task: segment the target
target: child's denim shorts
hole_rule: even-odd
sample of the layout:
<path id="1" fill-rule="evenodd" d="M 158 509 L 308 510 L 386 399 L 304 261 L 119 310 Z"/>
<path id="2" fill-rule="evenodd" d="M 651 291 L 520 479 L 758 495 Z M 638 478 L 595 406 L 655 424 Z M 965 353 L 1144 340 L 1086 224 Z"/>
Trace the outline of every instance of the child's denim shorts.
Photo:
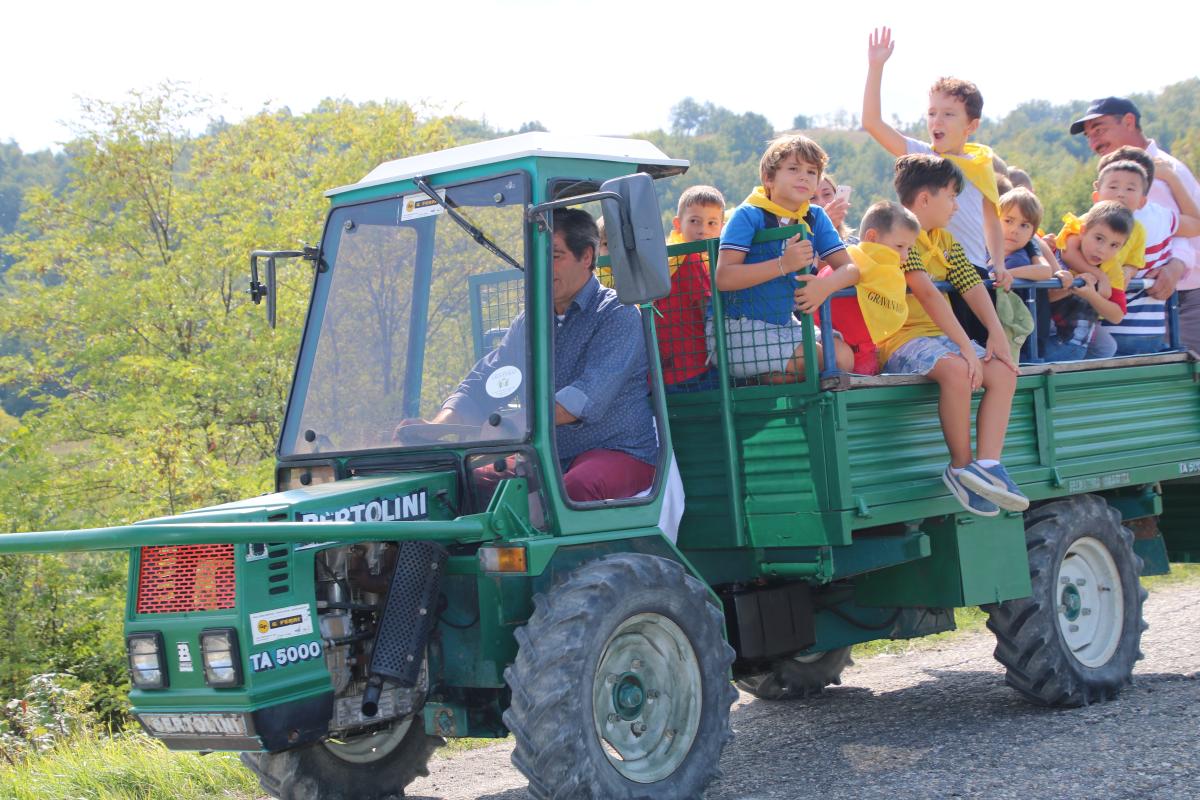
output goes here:
<path id="1" fill-rule="evenodd" d="M 894 374 L 914 374 L 927 375 L 942 357 L 962 354 L 959 348 L 947 335 L 928 337 L 917 337 L 906 343 L 893 353 L 884 366 L 883 372 Z M 986 353 L 985 349 L 972 340 L 971 343 L 977 356 L 982 359 Z"/>

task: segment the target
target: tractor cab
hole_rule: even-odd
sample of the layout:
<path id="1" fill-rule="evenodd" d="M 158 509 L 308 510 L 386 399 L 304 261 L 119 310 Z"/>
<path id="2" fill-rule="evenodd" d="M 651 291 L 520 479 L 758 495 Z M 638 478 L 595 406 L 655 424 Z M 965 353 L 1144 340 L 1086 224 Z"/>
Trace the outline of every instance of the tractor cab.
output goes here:
<path id="1" fill-rule="evenodd" d="M 554 371 L 550 219 L 555 208 L 578 204 L 598 216 L 604 203 L 616 229 L 638 228 L 614 260 L 614 282 L 623 302 L 643 303 L 667 292 L 665 244 L 650 179 L 684 172 L 687 162 L 670 159 L 649 142 L 601 137 L 566 137 L 537 132 L 384 163 L 356 183 L 328 191 L 332 204 L 315 262 L 312 298 L 278 447 L 278 489 L 298 487 L 406 465 L 452 469 L 462 478 L 456 511 L 482 512 L 491 494 L 477 489 L 470 478 L 477 468 L 517 454 L 531 485 L 542 487 L 531 507 L 542 528 L 551 509 L 578 510 L 563 494 L 554 442 Z M 488 374 L 485 390 L 499 408 L 474 424 L 428 423 L 478 362 L 507 339 L 506 352 L 521 354 L 516 363 Z M 662 250 L 661 258 L 637 257 L 643 241 Z M 652 525 L 658 513 L 648 507 L 645 518 Z"/>

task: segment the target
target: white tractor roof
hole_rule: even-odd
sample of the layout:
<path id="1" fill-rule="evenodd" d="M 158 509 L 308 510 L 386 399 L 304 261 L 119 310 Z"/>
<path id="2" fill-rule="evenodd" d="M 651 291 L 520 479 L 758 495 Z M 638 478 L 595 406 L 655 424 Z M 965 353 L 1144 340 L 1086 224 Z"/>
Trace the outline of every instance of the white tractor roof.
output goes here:
<path id="1" fill-rule="evenodd" d="M 631 163 L 656 175 L 680 174 L 688 168 L 688 161 L 670 158 L 651 142 L 637 139 L 588 135 L 567 135 L 544 132 L 530 132 L 386 162 L 376 167 L 359 182 L 329 190 L 325 196 L 332 196 L 352 190 L 470 167 L 506 161 L 530 156 L 603 160 Z"/>

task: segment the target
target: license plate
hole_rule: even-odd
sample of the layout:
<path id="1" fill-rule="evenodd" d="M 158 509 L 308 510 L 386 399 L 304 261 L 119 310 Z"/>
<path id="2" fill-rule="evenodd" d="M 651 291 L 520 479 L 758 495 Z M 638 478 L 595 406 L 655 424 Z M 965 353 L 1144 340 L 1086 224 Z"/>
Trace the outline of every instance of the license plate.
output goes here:
<path id="1" fill-rule="evenodd" d="M 248 734 L 245 716 L 241 714 L 140 714 L 139 718 L 151 733 L 160 736 L 232 736 L 244 737 Z"/>

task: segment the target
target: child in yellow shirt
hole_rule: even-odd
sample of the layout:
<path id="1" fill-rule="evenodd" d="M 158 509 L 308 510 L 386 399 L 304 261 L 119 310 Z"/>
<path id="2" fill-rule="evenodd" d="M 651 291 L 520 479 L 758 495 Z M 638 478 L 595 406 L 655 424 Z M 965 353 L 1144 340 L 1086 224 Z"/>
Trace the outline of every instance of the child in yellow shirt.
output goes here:
<path id="1" fill-rule="evenodd" d="M 944 228 L 957 209 L 957 196 L 965 180 L 954 163 L 933 154 L 910 154 L 896 160 L 894 184 L 901 204 L 915 215 L 922 229 L 902 268 L 909 290 L 907 319 L 899 331 L 879 344 L 885 372 L 925 375 L 939 385 L 939 417 L 951 460 L 941 477 L 953 496 L 971 513 L 995 517 L 1001 509 L 1020 511 L 1028 507 L 1028 501 L 1000 462 L 1018 374 L 1003 329 L 981 279 L 956 239 Z M 988 331 L 986 348 L 969 339 L 953 313 L 947 298 L 933 283 L 948 279 Z M 971 394 L 982 387 L 985 393 L 976 418 L 977 458 L 972 459 L 971 432 Z"/>

